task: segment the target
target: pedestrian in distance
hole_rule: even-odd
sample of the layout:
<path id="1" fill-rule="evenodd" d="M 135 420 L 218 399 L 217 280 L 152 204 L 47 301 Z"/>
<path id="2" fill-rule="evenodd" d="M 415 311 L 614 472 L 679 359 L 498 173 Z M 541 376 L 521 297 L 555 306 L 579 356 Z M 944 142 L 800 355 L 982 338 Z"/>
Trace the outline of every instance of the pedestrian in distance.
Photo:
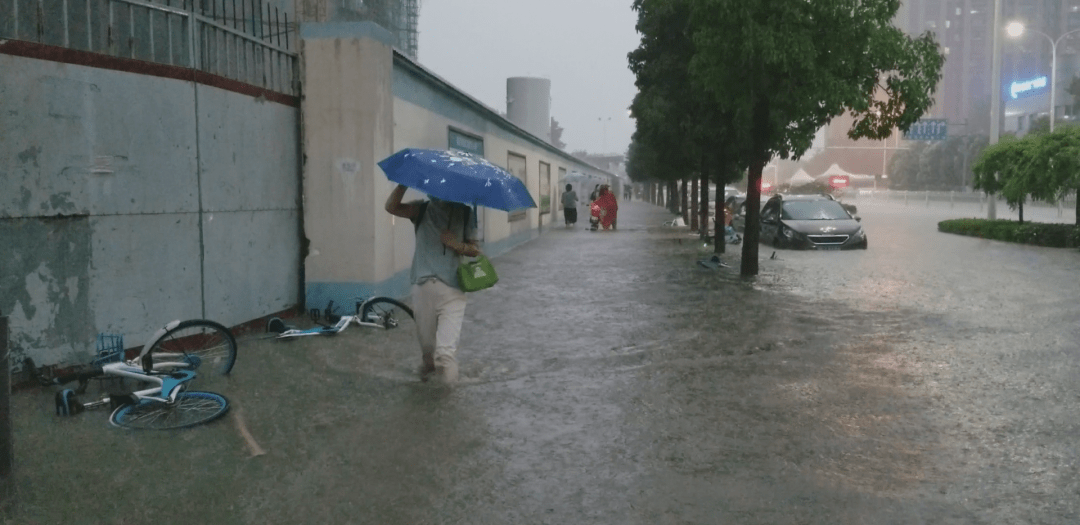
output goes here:
<path id="1" fill-rule="evenodd" d="M 566 227 L 569 228 L 577 222 L 577 208 L 578 200 L 576 193 L 573 189 L 571 184 L 566 184 L 565 188 L 566 190 L 562 195 L 561 199 L 564 212 L 564 218 Z"/>
<path id="2" fill-rule="evenodd" d="M 399 184 L 391 193 L 385 204 L 385 210 L 395 216 L 406 218 L 413 222 L 415 231 L 415 248 L 410 273 L 412 288 L 412 304 L 422 356 L 421 378 L 424 382 L 433 376 L 447 385 L 458 380 L 458 366 L 456 355 L 467 302 L 465 292 L 461 290 L 457 274 L 457 270 L 463 256 L 473 257 L 481 254 L 470 219 L 471 209 L 466 205 L 430 197 L 426 200 L 401 202 L 408 187 Z"/>

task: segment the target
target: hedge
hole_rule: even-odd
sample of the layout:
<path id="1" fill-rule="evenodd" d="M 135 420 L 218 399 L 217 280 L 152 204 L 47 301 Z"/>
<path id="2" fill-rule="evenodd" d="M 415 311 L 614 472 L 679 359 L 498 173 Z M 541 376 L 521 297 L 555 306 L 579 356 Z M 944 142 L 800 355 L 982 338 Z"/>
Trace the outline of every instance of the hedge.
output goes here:
<path id="1" fill-rule="evenodd" d="M 1053 224 L 1029 222 L 1020 223 L 1015 221 L 1004 219 L 993 220 L 970 218 L 946 220 L 939 223 L 939 231 L 1003 241 L 1041 246 L 1069 248 L 1080 246 L 1080 227 L 1067 224 Z"/>

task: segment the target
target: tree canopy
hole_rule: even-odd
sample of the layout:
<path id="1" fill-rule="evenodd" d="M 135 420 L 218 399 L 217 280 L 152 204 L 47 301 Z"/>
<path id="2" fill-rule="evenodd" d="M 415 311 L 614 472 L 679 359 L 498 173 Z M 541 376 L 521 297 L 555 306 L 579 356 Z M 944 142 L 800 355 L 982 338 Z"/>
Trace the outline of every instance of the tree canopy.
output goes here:
<path id="1" fill-rule="evenodd" d="M 837 116 L 850 112 L 855 119 L 849 137 L 880 139 L 888 136 L 896 126 L 905 131 L 931 106 L 944 58 L 930 33 L 914 39 L 890 24 L 899 7 L 899 0 L 659 0 L 636 0 L 642 44 L 631 56 L 631 69 L 635 71 L 642 107 L 635 98 L 634 112 L 640 127 L 669 129 L 675 127 L 673 140 L 685 142 L 688 136 L 703 151 L 717 154 L 734 168 L 729 173 L 748 170 L 747 224 L 741 270 L 744 277 L 758 274 L 758 223 L 761 170 L 771 158 L 797 159 L 810 147 L 816 131 Z M 638 136 L 646 148 L 660 147 L 649 131 Z M 658 99 L 678 106 L 679 110 L 666 115 Z"/>
<path id="2" fill-rule="evenodd" d="M 1054 202 L 1071 192 L 1080 191 L 1080 126 L 1069 126 L 1044 134 L 1030 134 L 1021 139 L 1006 136 L 999 142 L 983 151 L 973 168 L 975 176 L 974 187 L 1003 197 L 1011 208 L 1021 207 L 1028 198 L 1048 202 Z M 1078 213 L 1076 225 L 1080 225 L 1080 213 Z M 1080 199 L 1076 210 L 1080 212 Z"/>

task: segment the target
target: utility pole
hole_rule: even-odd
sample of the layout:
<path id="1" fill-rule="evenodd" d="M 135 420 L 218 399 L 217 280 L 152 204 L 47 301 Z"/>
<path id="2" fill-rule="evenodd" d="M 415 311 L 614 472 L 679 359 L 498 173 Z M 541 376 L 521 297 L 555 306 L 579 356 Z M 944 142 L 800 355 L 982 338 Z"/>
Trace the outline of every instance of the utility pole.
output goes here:
<path id="1" fill-rule="evenodd" d="M 992 27 L 992 68 L 991 81 L 992 85 L 990 90 L 991 98 L 991 114 L 989 146 L 992 146 L 998 142 L 1000 131 L 1000 110 L 1002 90 L 1000 85 L 1002 40 L 1001 36 L 1002 0 L 995 0 Z M 988 195 L 987 219 L 996 220 L 996 195 Z"/>

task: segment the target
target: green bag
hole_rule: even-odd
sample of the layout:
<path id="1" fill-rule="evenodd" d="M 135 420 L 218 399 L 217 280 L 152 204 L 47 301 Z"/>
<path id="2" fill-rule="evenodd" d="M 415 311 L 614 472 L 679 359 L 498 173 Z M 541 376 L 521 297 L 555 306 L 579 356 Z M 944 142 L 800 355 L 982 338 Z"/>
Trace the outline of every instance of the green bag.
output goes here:
<path id="1" fill-rule="evenodd" d="M 472 292 L 482 290 L 490 287 L 498 282 L 498 277 L 493 266 L 486 256 L 481 254 L 471 261 L 465 261 L 460 264 L 458 270 L 459 283 L 462 290 L 466 292 Z"/>

